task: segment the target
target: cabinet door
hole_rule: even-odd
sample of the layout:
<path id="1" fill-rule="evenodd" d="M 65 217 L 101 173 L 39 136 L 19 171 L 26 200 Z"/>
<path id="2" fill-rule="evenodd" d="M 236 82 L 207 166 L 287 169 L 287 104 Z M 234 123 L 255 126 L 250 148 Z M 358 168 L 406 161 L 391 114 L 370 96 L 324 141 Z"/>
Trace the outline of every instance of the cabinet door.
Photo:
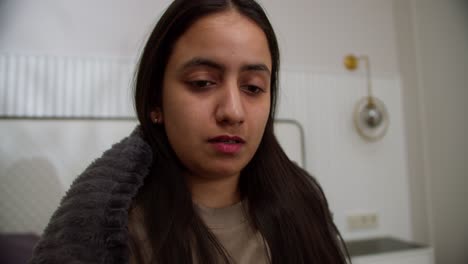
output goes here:
<path id="1" fill-rule="evenodd" d="M 356 257 L 352 258 L 352 264 L 434 264 L 434 260 L 433 253 L 432 249 L 419 249 L 417 250 L 411 250 L 399 253 L 380 254 L 378 255 L 364 256 Z"/>

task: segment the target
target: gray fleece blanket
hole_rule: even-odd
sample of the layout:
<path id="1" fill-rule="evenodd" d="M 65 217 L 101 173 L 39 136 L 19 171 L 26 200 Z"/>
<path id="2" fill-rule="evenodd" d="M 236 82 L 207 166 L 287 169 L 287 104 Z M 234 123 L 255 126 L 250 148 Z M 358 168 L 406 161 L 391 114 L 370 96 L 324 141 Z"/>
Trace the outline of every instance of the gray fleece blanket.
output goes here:
<path id="1" fill-rule="evenodd" d="M 35 249 L 30 263 L 34 264 L 45 263 L 51 264 L 56 263 L 62 264 L 67 263 L 129 263 L 129 251 L 127 246 L 128 234 L 128 210 L 132 201 L 149 170 L 152 160 L 152 154 L 150 146 L 143 140 L 141 132 L 138 126 L 129 137 L 114 145 L 99 158 L 90 165 L 73 183 L 62 200 L 59 207 L 51 218 L 49 223 Z"/>

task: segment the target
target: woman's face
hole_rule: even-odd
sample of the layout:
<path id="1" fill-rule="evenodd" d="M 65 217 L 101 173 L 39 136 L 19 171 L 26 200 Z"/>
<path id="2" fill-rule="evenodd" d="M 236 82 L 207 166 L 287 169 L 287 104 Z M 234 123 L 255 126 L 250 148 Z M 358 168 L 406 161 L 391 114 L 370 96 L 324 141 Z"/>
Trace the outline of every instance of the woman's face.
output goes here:
<path id="1" fill-rule="evenodd" d="M 186 168 L 188 176 L 208 179 L 237 176 L 252 158 L 262 138 L 270 110 L 270 83 L 272 64 L 268 43 L 265 34 L 254 22 L 234 11 L 228 11 L 207 16 L 198 20 L 184 33 L 176 43 L 167 65 L 163 82 L 163 97 L 162 117 L 169 141 L 176 154 Z"/>

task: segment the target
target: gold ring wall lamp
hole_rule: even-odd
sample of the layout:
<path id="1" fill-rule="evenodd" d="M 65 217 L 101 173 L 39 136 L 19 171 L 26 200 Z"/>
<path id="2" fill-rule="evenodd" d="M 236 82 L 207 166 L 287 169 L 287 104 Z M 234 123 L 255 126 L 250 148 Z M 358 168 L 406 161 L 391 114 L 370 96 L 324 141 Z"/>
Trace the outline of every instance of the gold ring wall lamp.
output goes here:
<path id="1" fill-rule="evenodd" d="M 369 141 L 376 141 L 385 136 L 389 125 L 389 117 L 384 103 L 373 95 L 371 80 L 370 65 L 369 57 L 365 55 L 357 56 L 353 55 L 349 55 L 344 58 L 344 65 L 348 70 L 353 71 L 357 69 L 361 60 L 364 64 L 367 82 L 367 95 L 359 100 L 356 104 L 354 114 L 354 123 L 357 130 L 361 137 Z"/>

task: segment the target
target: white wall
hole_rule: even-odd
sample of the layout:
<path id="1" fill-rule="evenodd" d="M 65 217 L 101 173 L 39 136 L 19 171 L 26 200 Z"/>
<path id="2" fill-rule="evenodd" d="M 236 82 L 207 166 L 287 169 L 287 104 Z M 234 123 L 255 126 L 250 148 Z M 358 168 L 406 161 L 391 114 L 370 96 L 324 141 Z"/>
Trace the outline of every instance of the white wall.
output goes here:
<path id="1" fill-rule="evenodd" d="M 160 0 L 156 1 L 146 0 L 136 2 L 127 0 L 107 0 L 97 1 L 89 0 L 75 1 L 45 0 L 41 1 L 27 0 L 1 0 L 0 5 L 0 50 L 11 52 L 27 52 L 43 54 L 64 55 L 126 57 L 135 57 L 139 49 L 144 43 L 146 34 L 150 31 L 153 24 L 170 1 L 166 0 Z"/>
<path id="2" fill-rule="evenodd" d="M 423 137 L 423 131 L 421 127 L 421 115 L 422 115 L 419 91 L 418 72 L 416 63 L 415 30 L 413 23 L 412 9 L 411 2 L 406 0 L 395 0 L 394 4 L 395 26 L 397 34 L 398 58 L 402 84 L 402 100 L 405 116 L 405 125 L 407 137 L 406 143 L 408 154 L 408 177 L 412 225 L 413 229 L 414 240 L 421 243 L 431 244 L 429 222 L 429 210 L 428 199 L 429 195 L 424 166 Z"/>
<path id="3" fill-rule="evenodd" d="M 468 120 L 466 116 L 468 109 L 466 101 L 468 97 L 468 2 L 461 0 L 442 1 L 428 0 L 413 0 L 411 1 L 395 1 L 396 20 L 400 22 L 397 26 L 399 35 L 400 63 L 402 72 L 407 74 L 403 77 L 403 87 L 408 98 L 404 103 L 408 118 L 409 138 L 408 147 L 412 150 L 410 154 L 412 167 L 410 171 L 411 189 L 414 212 L 413 218 L 415 229 L 417 239 L 426 240 L 435 245 L 436 263 L 468 263 L 468 253 L 466 249 L 468 214 L 466 203 L 466 194 L 468 186 Z M 429 227 L 429 236 L 425 235 L 421 227 Z"/>
<path id="4" fill-rule="evenodd" d="M 44 0 L 39 2 L 32 0 L 3 0 L 0 6 L 0 51 L 27 52 L 52 54 L 99 55 L 133 57 L 144 43 L 145 37 L 170 0 L 144 0 L 136 2 L 125 0 L 102 0 L 97 2 L 92 0 L 72 1 Z M 280 40 L 283 63 L 286 68 L 331 72 L 344 72 L 341 62 L 342 56 L 350 52 L 365 53 L 372 58 L 373 71 L 375 75 L 389 74 L 393 76 L 397 74 L 397 65 L 393 26 L 392 5 L 390 1 L 382 0 L 357 0 L 353 1 L 335 0 L 298 0 L 287 3 L 281 0 L 261 0 L 262 5 L 266 8 Z"/>
<path id="5" fill-rule="evenodd" d="M 375 92 L 385 103 L 391 119 L 389 129 L 386 136 L 378 142 L 370 143 L 360 138 L 355 129 L 352 118 L 355 104 L 365 94 L 365 81 L 357 76 L 341 74 L 327 74 L 311 72 L 283 71 L 281 85 L 282 89 L 278 114 L 281 118 L 294 118 L 303 124 L 306 136 L 307 156 L 307 168 L 322 184 L 334 213 L 335 221 L 346 239 L 354 239 L 389 235 L 412 240 L 409 211 L 405 140 L 400 85 L 398 79 L 374 79 Z M 375 213 L 379 216 L 379 228 L 355 232 L 347 229 L 346 216 L 358 213 Z"/>
<path id="6" fill-rule="evenodd" d="M 371 57 L 372 69 L 375 77 L 382 76 L 394 77 L 398 75 L 397 61 L 393 23 L 392 2 L 385 0 L 355 0 L 351 1 L 339 0 L 297 0 L 286 2 L 282 0 L 261 0 L 260 2 L 265 6 L 277 33 L 281 48 L 284 68 L 293 70 L 331 73 L 329 72 L 347 73 L 342 64 L 342 57 L 349 53 L 366 54 Z"/>
<path id="7" fill-rule="evenodd" d="M 339 228 L 347 239 L 384 235 L 396 236 L 405 239 L 412 239 L 409 207 L 405 136 L 392 6 L 392 2 L 384 0 L 357 0 L 352 2 L 343 0 L 305 0 L 289 2 L 274 0 L 263 2 L 279 37 L 284 67 L 279 116 L 298 119 L 306 130 L 307 169 L 315 175 L 322 184 L 328 197 Z M 139 1 L 137 6 L 134 1 L 60 1 L 6 0 L 1 3 L 0 52 L 40 54 L 55 54 L 80 56 L 135 57 L 153 23 L 168 1 Z M 342 66 L 342 58 L 350 52 L 369 55 L 371 59 L 376 95 L 385 101 L 390 113 L 391 123 L 389 133 L 382 141 L 371 144 L 360 139 L 352 126 L 353 103 L 366 93 L 362 71 L 348 74 Z M 376 212 L 380 214 L 378 229 L 352 233 L 347 229 L 345 221 L 347 215 L 356 212 Z"/>

